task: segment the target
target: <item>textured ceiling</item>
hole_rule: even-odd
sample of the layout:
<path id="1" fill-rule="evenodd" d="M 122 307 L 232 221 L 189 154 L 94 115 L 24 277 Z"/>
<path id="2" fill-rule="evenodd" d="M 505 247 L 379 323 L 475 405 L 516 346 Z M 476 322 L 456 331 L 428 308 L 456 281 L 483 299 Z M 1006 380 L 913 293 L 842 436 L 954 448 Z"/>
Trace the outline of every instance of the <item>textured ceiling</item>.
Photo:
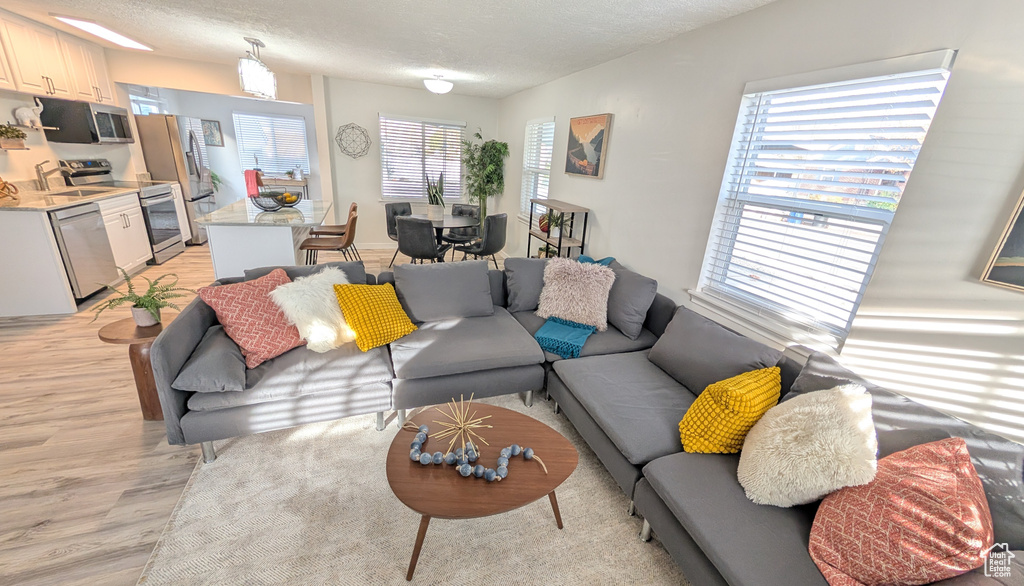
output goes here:
<path id="1" fill-rule="evenodd" d="M 298 73 L 311 73 L 395 85 L 418 86 L 422 78 L 438 72 L 456 84 L 455 93 L 499 98 L 615 58 L 698 27 L 765 5 L 772 0 L 526 0 L 489 3 L 476 0 L 417 2 L 394 0 L 243 0 L 4 0 L 4 8 L 70 32 L 74 30 L 49 17 L 49 13 L 90 18 L 155 48 L 158 54 L 232 64 L 248 47 L 241 37 L 254 36 L 264 41 L 263 60 L 273 69 Z"/>

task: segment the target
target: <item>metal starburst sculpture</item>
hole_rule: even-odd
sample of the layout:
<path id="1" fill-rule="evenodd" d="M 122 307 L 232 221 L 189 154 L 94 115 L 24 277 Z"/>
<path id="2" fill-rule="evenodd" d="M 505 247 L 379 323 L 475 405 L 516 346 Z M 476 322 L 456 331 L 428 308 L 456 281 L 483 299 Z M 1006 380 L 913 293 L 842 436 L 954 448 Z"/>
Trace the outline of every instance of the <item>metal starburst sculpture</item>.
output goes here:
<path id="1" fill-rule="evenodd" d="M 464 451 L 468 442 L 476 445 L 476 451 L 479 455 L 482 451 L 476 440 L 489 446 L 488 442 L 476 431 L 482 429 L 490 429 L 494 426 L 482 423 L 492 416 L 476 417 L 476 411 L 472 409 L 473 394 L 466 403 L 462 394 L 457 405 L 453 399 L 442 407 L 435 407 L 436 411 L 448 419 L 432 421 L 444 429 L 432 436 L 439 440 L 451 438 L 447 452 L 451 452 L 455 446 L 460 444 Z"/>

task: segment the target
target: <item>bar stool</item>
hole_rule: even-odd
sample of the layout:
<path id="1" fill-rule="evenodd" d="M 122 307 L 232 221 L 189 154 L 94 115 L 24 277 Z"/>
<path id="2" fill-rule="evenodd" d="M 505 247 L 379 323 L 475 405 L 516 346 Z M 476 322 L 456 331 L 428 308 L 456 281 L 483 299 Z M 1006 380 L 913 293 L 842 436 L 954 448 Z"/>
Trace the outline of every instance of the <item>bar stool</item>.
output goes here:
<path id="1" fill-rule="evenodd" d="M 310 234 L 315 237 L 327 236 L 328 237 L 343 237 L 346 232 L 348 224 L 342 225 L 322 225 L 315 228 L 311 229 Z M 358 205 L 355 201 L 350 204 L 348 217 L 351 218 L 351 216 L 357 213 Z M 351 248 L 357 260 L 362 260 L 359 251 L 353 242 Z"/>
<path id="2" fill-rule="evenodd" d="M 306 252 L 306 265 L 317 265 L 318 251 L 336 251 L 341 252 L 346 260 L 361 260 L 354 246 L 354 240 L 358 215 L 354 213 L 349 217 L 344 236 L 336 237 L 315 237 L 307 238 L 300 244 L 299 249 Z"/>

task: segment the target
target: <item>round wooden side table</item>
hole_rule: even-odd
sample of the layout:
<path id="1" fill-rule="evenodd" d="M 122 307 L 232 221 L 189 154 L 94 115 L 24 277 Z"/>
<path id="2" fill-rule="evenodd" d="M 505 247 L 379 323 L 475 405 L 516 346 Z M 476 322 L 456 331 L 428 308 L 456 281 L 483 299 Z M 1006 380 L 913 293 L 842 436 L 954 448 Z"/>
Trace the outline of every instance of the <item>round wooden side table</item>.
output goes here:
<path id="1" fill-rule="evenodd" d="M 128 353 L 133 372 L 142 413 L 144 420 L 163 420 L 163 416 L 153 374 L 150 358 L 150 350 L 152 343 L 163 330 L 164 324 L 169 323 L 178 314 L 162 314 L 162 323 L 147 327 L 138 327 L 132 318 L 126 318 L 105 325 L 99 331 L 99 339 L 107 343 L 129 345 Z"/>

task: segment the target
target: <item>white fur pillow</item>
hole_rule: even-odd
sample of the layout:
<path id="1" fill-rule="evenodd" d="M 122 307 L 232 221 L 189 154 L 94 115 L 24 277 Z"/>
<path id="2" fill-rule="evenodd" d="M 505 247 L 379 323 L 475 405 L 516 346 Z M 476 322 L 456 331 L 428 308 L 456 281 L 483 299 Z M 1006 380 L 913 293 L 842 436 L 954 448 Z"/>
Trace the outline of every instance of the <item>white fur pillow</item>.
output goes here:
<path id="1" fill-rule="evenodd" d="M 544 284 L 540 295 L 538 308 L 536 314 L 543 318 L 555 317 L 586 325 L 593 325 L 600 331 L 607 330 L 607 316 L 609 292 L 615 279 L 615 274 L 610 268 L 597 264 L 580 262 L 567 258 L 555 258 L 548 261 L 544 270 Z"/>
<path id="2" fill-rule="evenodd" d="M 290 283 L 281 285 L 271 291 L 270 296 L 273 301 L 282 311 L 289 322 L 295 325 L 310 350 L 321 353 L 337 348 L 343 344 L 354 340 L 354 333 L 347 325 L 340 308 L 333 288 L 334 284 L 350 284 L 344 272 L 336 267 L 326 267 L 319 272 L 296 279 Z"/>
<path id="3" fill-rule="evenodd" d="M 813 502 L 843 487 L 863 485 L 873 480 L 876 473 L 877 440 L 871 412 L 871 397 L 862 386 L 850 384 L 798 396 L 783 402 L 768 411 L 754 426 L 747 435 L 742 449 L 737 475 L 749 499 L 758 504 L 787 507 Z"/>

